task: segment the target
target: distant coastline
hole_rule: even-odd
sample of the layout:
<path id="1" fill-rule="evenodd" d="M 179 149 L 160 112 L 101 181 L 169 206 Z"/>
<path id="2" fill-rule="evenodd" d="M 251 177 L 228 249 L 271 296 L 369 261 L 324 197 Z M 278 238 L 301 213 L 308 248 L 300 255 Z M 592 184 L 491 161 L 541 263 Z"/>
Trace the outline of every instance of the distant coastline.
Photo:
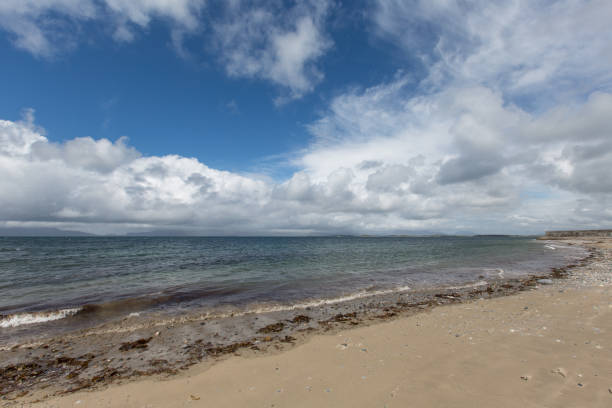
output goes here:
<path id="1" fill-rule="evenodd" d="M 600 229 L 598 230 L 566 230 L 550 231 L 546 231 L 543 239 L 559 238 L 580 237 L 612 237 L 612 229 Z"/>
<path id="2" fill-rule="evenodd" d="M 0 237 L 94 237 L 96 235 L 80 231 L 72 230 L 66 230 L 50 227 L 42 227 L 38 228 L 26 227 L 0 227 Z"/>

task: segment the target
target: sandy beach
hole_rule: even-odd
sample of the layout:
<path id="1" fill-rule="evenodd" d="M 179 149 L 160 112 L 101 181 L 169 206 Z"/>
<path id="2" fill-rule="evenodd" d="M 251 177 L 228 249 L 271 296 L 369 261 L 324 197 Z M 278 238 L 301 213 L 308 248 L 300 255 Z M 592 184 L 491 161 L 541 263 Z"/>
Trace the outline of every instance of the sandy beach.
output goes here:
<path id="1" fill-rule="evenodd" d="M 107 386 L 44 398 L 44 389 L 14 401 L 3 401 L 6 406 L 73 407 L 186 407 L 294 407 L 298 406 L 343 407 L 403 407 L 407 406 L 450 407 L 492 406 L 505 407 L 561 407 L 574 406 L 607 407 L 612 405 L 612 273 L 612 241 L 597 239 L 585 244 L 597 248 L 600 256 L 586 265 L 573 269 L 565 279 L 554 280 L 553 284 L 541 284 L 512 295 L 488 299 L 476 299 L 441 306 L 375 323 L 306 336 L 294 346 L 279 351 L 272 347 L 265 353 L 239 348 L 214 364 L 196 364 L 174 376 L 145 378 L 134 381 L 117 381 Z"/>

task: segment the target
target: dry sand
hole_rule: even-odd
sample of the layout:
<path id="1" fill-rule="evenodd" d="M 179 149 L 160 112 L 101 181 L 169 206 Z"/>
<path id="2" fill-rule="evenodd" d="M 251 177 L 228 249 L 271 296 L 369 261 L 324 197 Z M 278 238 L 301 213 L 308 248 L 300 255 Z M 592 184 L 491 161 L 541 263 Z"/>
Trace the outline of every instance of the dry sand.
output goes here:
<path id="1" fill-rule="evenodd" d="M 79 392 L 49 399 L 34 405 L 45 407 L 429 407 L 612 407 L 612 292 L 610 262 L 591 265 L 591 273 L 511 296 L 439 307 L 430 311 L 373 325 L 313 336 L 305 343 L 285 352 L 260 356 L 233 356 L 209 368 L 198 366 L 170 379 L 149 379 L 113 385 L 101 390 Z M 612 245 L 599 243 L 610 252 Z"/>

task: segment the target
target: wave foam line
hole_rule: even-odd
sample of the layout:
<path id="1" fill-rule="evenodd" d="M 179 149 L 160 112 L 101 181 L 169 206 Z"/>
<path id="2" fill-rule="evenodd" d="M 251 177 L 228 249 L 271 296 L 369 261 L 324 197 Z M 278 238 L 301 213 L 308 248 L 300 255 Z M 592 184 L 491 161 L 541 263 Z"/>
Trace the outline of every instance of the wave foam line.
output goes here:
<path id="1" fill-rule="evenodd" d="M 300 310 L 310 307 L 315 307 L 335 304 L 357 299 L 396 293 L 401 293 L 412 289 L 408 286 L 402 286 L 394 288 L 370 291 L 364 290 L 351 294 L 333 298 L 320 299 L 302 302 L 289 305 L 274 305 L 250 308 L 240 311 L 235 310 L 227 312 L 209 312 L 166 319 L 158 320 L 154 322 L 146 322 L 138 323 L 128 326 L 107 328 L 100 330 L 92 330 L 88 331 L 87 336 L 111 333 L 116 333 L 131 332 L 138 329 L 149 328 L 206 320 L 219 319 L 231 317 L 238 317 L 253 314 L 261 314 L 274 312 Z"/>
<path id="2" fill-rule="evenodd" d="M 375 296 L 402 292 L 410 290 L 410 287 L 406 286 L 401 286 L 396 288 L 390 289 L 371 291 L 367 291 L 363 290 L 352 294 L 329 299 L 322 299 L 304 302 L 291 305 L 286 305 L 270 306 L 246 310 L 243 314 L 256 313 L 263 313 L 281 311 L 289 311 L 299 309 L 305 309 L 309 307 L 318 307 L 318 306 L 335 304 L 357 299 Z"/>
<path id="3" fill-rule="evenodd" d="M 485 286 L 489 284 L 487 281 L 482 280 L 477 282 L 458 286 L 452 286 L 446 287 L 446 289 L 455 290 L 462 289 L 475 288 L 481 286 Z"/>
<path id="4" fill-rule="evenodd" d="M 32 312 L 20 313 L 4 316 L 0 318 L 0 328 L 8 328 L 31 324 L 40 323 L 62 319 L 74 315 L 79 312 L 82 308 L 72 308 L 70 309 L 63 309 L 54 311 Z"/>

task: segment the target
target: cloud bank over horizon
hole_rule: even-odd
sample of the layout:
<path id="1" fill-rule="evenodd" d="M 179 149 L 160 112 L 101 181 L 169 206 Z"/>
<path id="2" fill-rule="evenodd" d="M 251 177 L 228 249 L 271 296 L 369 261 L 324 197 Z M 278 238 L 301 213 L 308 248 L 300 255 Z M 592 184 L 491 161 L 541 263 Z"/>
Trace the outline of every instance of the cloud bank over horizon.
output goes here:
<path id="1" fill-rule="evenodd" d="M 427 73 L 417 80 L 409 70 L 399 70 L 394 77 L 369 87 L 355 87 L 338 91 L 315 120 L 305 125 L 312 138 L 303 149 L 287 152 L 291 166 L 299 169 L 286 179 L 275 180 L 263 174 L 243 174 L 211 168 L 194 157 L 143 155 L 123 137 L 114 141 L 84 137 L 58 143 L 50 141 L 30 110 L 18 121 L 0 120 L 0 220 L 7 226 L 49 226 L 101 233 L 122 233 L 161 229 L 211 235 L 399 234 L 417 231 L 495 233 L 538 233 L 548 229 L 612 227 L 612 70 L 612 31 L 608 27 L 612 12 L 612 4 L 604 1 L 557 0 L 537 3 L 517 0 L 508 2 L 472 1 L 468 2 L 379 0 L 370 5 L 372 41 L 385 42 L 404 55 L 417 56 Z M 257 78 L 285 88 L 280 103 L 312 92 L 325 75 L 316 64 L 334 44 L 325 25 L 331 2 L 312 2 L 276 14 L 256 6 L 240 11 L 230 8 L 213 26 L 220 61 L 229 77 Z M 106 8 L 120 15 L 127 27 L 146 26 L 152 16 L 164 15 L 176 30 L 197 30 L 205 3 L 197 1 L 156 2 L 143 0 L 134 3 L 106 0 Z M 46 5 L 77 20 L 97 17 L 98 2 L 47 1 Z M 14 33 L 16 45 L 36 54 L 35 42 L 3 23 L 9 7 L 0 5 L 0 26 Z M 34 25 L 42 15 L 30 11 L 17 14 Z M 54 35 L 41 31 L 46 41 Z"/>

